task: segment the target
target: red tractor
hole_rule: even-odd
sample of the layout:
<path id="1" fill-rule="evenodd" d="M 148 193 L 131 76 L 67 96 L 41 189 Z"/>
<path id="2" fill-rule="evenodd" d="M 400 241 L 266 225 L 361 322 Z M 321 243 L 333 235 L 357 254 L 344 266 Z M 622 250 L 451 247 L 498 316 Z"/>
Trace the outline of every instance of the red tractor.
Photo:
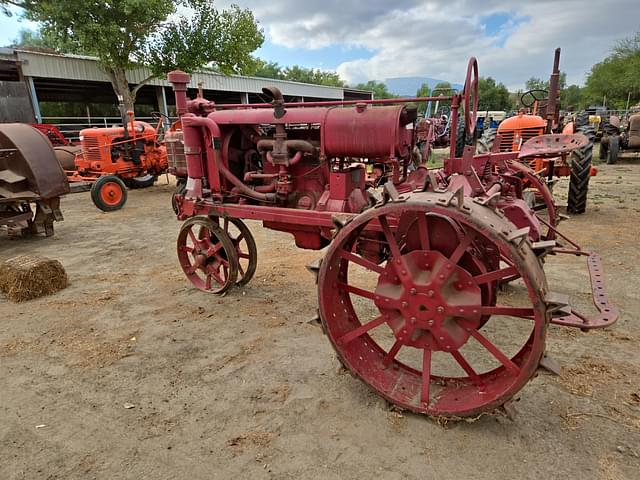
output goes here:
<path id="1" fill-rule="evenodd" d="M 184 222 L 177 239 L 178 260 L 187 278 L 202 292 L 219 294 L 249 282 L 257 265 L 256 243 L 242 219 L 260 220 L 266 228 L 292 233 L 298 247 L 326 251 L 322 260 L 308 267 L 316 274 L 320 322 L 344 367 L 393 404 L 411 411 L 449 418 L 475 416 L 505 406 L 545 363 L 545 338 L 550 323 L 586 329 L 606 327 L 617 320 L 617 309 L 607 301 L 599 255 L 581 249 L 557 230 L 555 206 L 550 199 L 546 214 L 530 209 L 522 195 L 528 184 L 551 196 L 544 182 L 521 162 L 533 158 L 557 158 L 588 143 L 583 135 L 541 135 L 523 144 L 519 152 L 489 152 L 475 156 L 473 146 L 467 146 L 460 157 L 454 156 L 458 114 L 462 106 L 465 131 L 474 133 L 478 90 L 477 61 L 470 59 L 463 93 L 454 96 L 345 102 L 285 103 L 281 92 L 273 86 L 262 90 L 272 101 L 268 104 L 219 106 L 202 98 L 187 100 L 188 75 L 177 70 L 167 76 L 175 91 L 187 176 L 185 186 L 175 197 L 176 218 Z M 435 100 L 452 101 L 451 150 L 443 169 L 411 168 L 416 137 L 417 110 L 408 104 Z M 588 262 L 598 314 L 590 318 L 571 309 L 567 297 L 550 291 L 543 268 L 544 257 L 554 254 L 585 255 Z M 366 188 L 366 166 L 382 163 L 387 169 L 387 181 L 379 188 Z M 509 282 L 509 292 L 499 287 Z"/>
<path id="2" fill-rule="evenodd" d="M 486 129 L 478 142 L 478 152 L 489 152 L 493 150 L 501 152 L 518 152 L 529 139 L 545 134 L 559 131 L 561 127 L 559 116 L 559 67 L 560 49 L 556 49 L 549 90 L 530 90 L 521 95 L 521 102 L 524 107 L 516 116 L 505 119 L 497 129 Z M 561 131 L 566 134 L 580 133 L 586 136 L 589 142 L 581 148 L 554 158 L 545 158 L 541 157 L 528 159 L 528 165 L 539 175 L 546 179 L 549 187 L 553 185 L 555 177 L 570 176 L 567 208 L 568 212 L 576 214 L 584 213 L 586 209 L 588 186 L 590 177 L 596 174 L 597 170 L 592 167 L 593 145 L 596 130 L 589 123 L 587 113 L 576 117 L 575 121 L 567 124 Z M 533 195 L 539 196 L 539 192 L 530 190 Z M 498 135 L 500 140 L 496 143 Z M 526 114 L 527 109 L 531 112 Z"/>
<path id="3" fill-rule="evenodd" d="M 156 127 L 144 122 L 134 120 L 132 112 L 127 112 L 129 119 L 123 123 L 127 126 L 116 126 L 109 128 L 93 128 L 85 129 L 80 132 L 81 147 L 56 147 L 57 158 L 66 172 L 72 191 L 81 191 L 90 188 L 92 200 L 97 207 L 104 211 L 118 210 L 123 207 L 127 199 L 127 188 L 145 188 L 153 185 L 158 175 L 164 173 L 168 168 L 166 148 L 160 141 L 159 134 L 162 124 L 162 118 L 158 117 L 158 123 Z"/>

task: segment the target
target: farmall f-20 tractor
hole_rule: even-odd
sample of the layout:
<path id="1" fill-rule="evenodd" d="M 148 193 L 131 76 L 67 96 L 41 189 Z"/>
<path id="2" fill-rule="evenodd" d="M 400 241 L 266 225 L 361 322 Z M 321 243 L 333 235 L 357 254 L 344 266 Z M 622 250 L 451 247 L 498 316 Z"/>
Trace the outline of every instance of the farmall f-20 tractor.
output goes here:
<path id="1" fill-rule="evenodd" d="M 595 131 L 588 121 L 588 115 L 578 115 L 575 120 L 564 126 L 560 125 L 559 81 L 560 75 L 559 65 L 560 49 L 556 49 L 552 73 L 549 84 L 549 90 L 531 90 L 522 94 L 521 102 L 530 112 L 521 111 L 518 115 L 504 120 L 497 129 L 486 129 L 478 142 L 478 152 L 482 153 L 494 150 L 498 152 L 518 152 L 530 139 L 545 134 L 557 132 L 562 128 L 562 132 L 566 134 L 580 133 L 586 136 L 589 141 L 581 147 L 568 152 L 563 152 L 555 158 L 543 157 L 528 158 L 527 163 L 536 173 L 547 181 L 547 186 L 552 187 L 555 177 L 570 176 L 567 206 L 567 212 L 582 215 L 586 210 L 588 186 L 590 177 L 596 174 L 597 170 L 592 167 L 593 146 Z M 534 189 L 528 189 L 531 194 L 541 198 L 541 192 Z"/>
<path id="2" fill-rule="evenodd" d="M 312 102 L 288 105 L 274 86 L 263 90 L 272 100 L 269 104 L 218 106 L 201 98 L 189 101 L 186 94 L 190 77 L 179 70 L 168 74 L 175 91 L 188 177 L 184 191 L 175 196 L 176 217 L 184 222 L 177 239 L 178 260 L 188 279 L 202 292 L 219 293 L 249 281 L 258 259 L 254 240 L 242 219 L 260 220 L 266 228 L 292 233 L 298 247 L 326 251 L 322 260 L 308 267 L 317 274 L 319 315 L 323 329 L 345 368 L 394 405 L 411 411 L 450 418 L 474 416 L 501 408 L 521 390 L 545 360 L 545 337 L 550 323 L 586 329 L 605 327 L 613 323 L 619 314 L 606 298 L 600 256 L 583 250 L 555 229 L 555 207 L 551 201 L 548 212 L 534 212 L 522 198 L 525 182 L 550 195 L 543 181 L 519 161 L 541 157 L 556 157 L 586 144 L 583 135 L 544 135 L 530 139 L 518 152 L 490 152 L 474 156 L 473 146 L 466 147 L 461 157 L 455 157 L 453 147 L 443 169 L 410 168 L 415 136 L 416 111 L 408 103 L 433 100 L 451 101 L 454 138 L 460 106 L 467 131 L 474 132 L 479 75 L 475 58 L 469 62 L 464 91 L 454 96 L 354 102 Z M 590 318 L 572 310 L 566 297 L 550 290 L 542 266 L 548 254 L 586 255 L 598 314 Z M 365 189 L 366 165 L 379 163 L 390 166 L 389 180 L 377 191 Z"/>

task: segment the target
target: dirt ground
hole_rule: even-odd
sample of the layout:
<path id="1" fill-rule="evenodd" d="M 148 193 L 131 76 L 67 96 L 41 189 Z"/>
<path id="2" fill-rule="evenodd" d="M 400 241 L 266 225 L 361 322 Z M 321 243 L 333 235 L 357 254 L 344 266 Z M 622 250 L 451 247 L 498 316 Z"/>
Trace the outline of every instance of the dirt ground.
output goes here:
<path id="1" fill-rule="evenodd" d="M 215 478 L 438 479 L 637 479 L 640 475 L 640 307 L 638 249 L 640 234 L 640 161 L 602 167 L 593 180 L 588 213 L 563 222 L 562 230 L 603 255 L 610 294 L 622 312 L 619 322 L 608 330 L 587 333 L 551 326 L 548 337 L 548 353 L 563 365 L 562 377 L 540 374 L 522 390 L 515 419 L 489 414 L 476 421 L 440 424 L 426 417 L 395 411 L 357 380 L 342 372 L 327 339 L 312 321 L 317 305 L 314 281 L 304 267 L 320 253 L 298 250 L 289 235 L 270 231 L 250 222 L 259 246 L 259 266 L 253 282 L 222 297 L 209 296 L 192 288 L 180 271 L 174 250 L 179 226 L 170 207 L 171 185 L 130 192 L 126 208 L 108 215 L 95 209 L 87 192 L 66 197 L 62 205 L 66 221 L 57 224 L 55 237 L 12 241 L 0 232 L 0 259 L 28 253 L 60 259 L 72 284 L 59 294 L 14 305 L 0 298 L 0 479 L 211 479 Z M 585 263 L 571 258 L 551 258 L 545 265 L 551 288 L 571 295 L 578 307 L 590 302 Z M 560 204 L 567 182 L 557 187 Z"/>

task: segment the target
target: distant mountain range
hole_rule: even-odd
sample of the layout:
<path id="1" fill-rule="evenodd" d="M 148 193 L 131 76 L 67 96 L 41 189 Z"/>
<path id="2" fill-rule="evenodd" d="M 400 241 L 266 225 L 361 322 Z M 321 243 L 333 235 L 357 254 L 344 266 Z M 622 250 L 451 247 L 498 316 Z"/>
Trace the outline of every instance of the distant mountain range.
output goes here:
<path id="1" fill-rule="evenodd" d="M 397 77 L 395 78 L 389 78 L 384 81 L 389 91 L 390 92 L 396 95 L 411 97 L 416 95 L 416 93 L 421 86 L 426 83 L 432 88 L 439 83 L 445 81 L 427 77 Z M 463 85 L 450 82 L 455 90 L 459 90 L 463 89 Z"/>

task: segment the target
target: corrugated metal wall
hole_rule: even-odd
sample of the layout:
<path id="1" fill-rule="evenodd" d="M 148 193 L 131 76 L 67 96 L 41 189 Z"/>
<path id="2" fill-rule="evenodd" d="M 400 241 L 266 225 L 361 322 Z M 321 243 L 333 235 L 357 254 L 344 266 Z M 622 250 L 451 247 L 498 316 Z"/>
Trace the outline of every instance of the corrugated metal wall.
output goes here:
<path id="1" fill-rule="evenodd" d="M 338 87 L 329 87 L 277 80 L 233 75 L 229 76 L 212 73 L 197 73 L 192 76 L 191 86 L 195 88 L 201 80 L 204 84 L 204 89 L 235 92 L 260 93 L 265 85 L 277 85 L 285 95 L 342 100 L 343 96 L 343 89 Z M 97 61 L 89 57 L 66 55 L 58 55 L 34 52 L 16 51 L 18 58 L 22 63 L 22 71 L 25 76 L 107 82 L 109 81 L 105 73 L 101 70 Z M 139 83 L 150 75 L 150 71 L 145 68 L 137 68 L 129 71 L 128 76 L 130 83 L 135 84 Z M 168 81 L 161 79 L 154 79 L 148 84 L 162 86 L 169 86 Z"/>
<path id="2" fill-rule="evenodd" d="M 22 82 L 0 81 L 0 122 L 12 122 L 35 123 L 35 118 L 29 94 L 26 85 Z"/>

